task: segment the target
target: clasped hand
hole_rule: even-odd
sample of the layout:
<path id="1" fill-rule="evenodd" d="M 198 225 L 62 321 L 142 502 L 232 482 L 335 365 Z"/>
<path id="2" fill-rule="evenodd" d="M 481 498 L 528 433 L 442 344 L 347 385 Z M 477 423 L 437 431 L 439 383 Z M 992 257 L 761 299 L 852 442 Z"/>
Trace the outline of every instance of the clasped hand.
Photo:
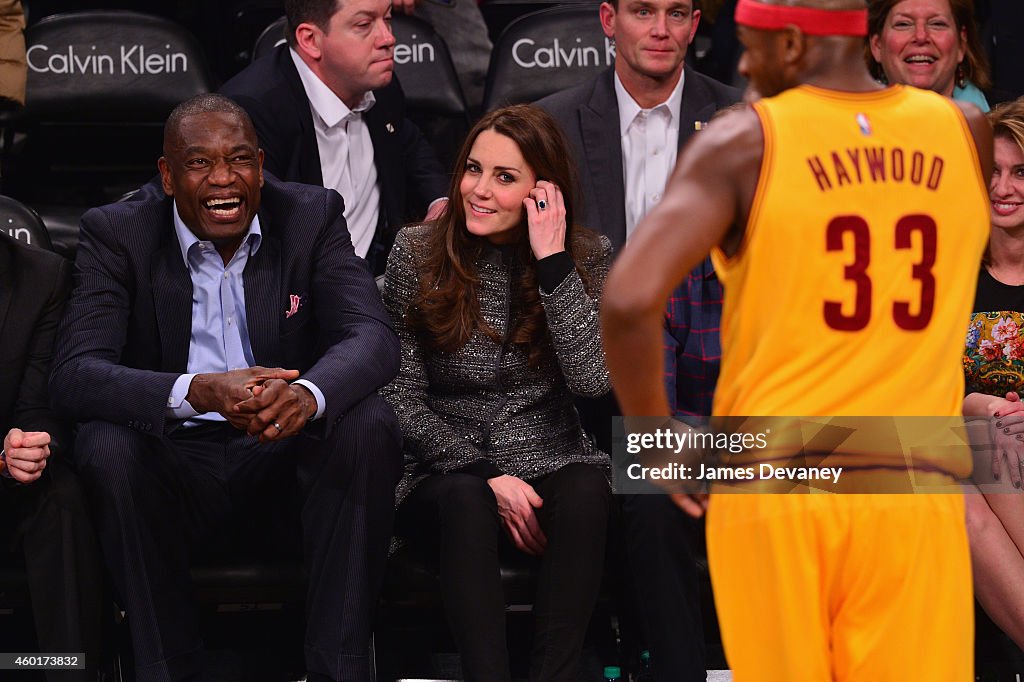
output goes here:
<path id="1" fill-rule="evenodd" d="M 1004 467 L 1008 471 L 1011 482 L 1017 488 L 1021 488 L 1024 480 L 1024 404 L 1017 393 L 1011 392 L 1004 398 L 994 398 L 988 403 L 987 410 L 992 417 L 993 455 L 991 462 L 993 476 L 999 480 Z"/>
<path id="2" fill-rule="evenodd" d="M 198 374 L 191 383 L 187 399 L 198 413 L 217 412 L 236 428 L 258 437 L 261 442 L 280 440 L 296 435 L 316 412 L 316 401 L 310 391 L 303 386 L 290 383 L 299 377 L 299 371 L 256 366 L 222 373 Z"/>
<path id="3" fill-rule="evenodd" d="M 543 500 L 529 484 L 518 478 L 507 474 L 487 480 L 496 498 L 499 514 L 503 520 L 505 529 L 514 545 L 523 552 L 537 556 L 542 555 L 546 546 L 546 537 L 541 529 L 534 509 L 539 508 L 543 505 Z"/>
<path id="4" fill-rule="evenodd" d="M 12 428 L 4 438 L 3 447 L 5 454 L 7 470 L 11 477 L 20 483 L 26 484 L 36 480 L 41 476 L 50 454 L 49 445 L 51 441 L 50 435 L 45 432 L 25 432 L 17 428 Z"/>

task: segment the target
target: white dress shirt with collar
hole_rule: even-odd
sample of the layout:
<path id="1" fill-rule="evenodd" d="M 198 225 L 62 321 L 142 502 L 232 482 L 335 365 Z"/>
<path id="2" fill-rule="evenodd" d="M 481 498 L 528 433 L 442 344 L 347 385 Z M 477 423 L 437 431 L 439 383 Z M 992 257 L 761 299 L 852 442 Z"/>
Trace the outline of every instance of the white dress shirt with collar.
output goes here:
<path id="1" fill-rule="evenodd" d="M 344 214 L 356 254 L 365 258 L 373 240 L 377 225 L 380 206 L 380 193 L 371 137 L 362 115 L 375 104 L 373 92 L 367 92 L 360 103 L 353 109 L 349 109 L 312 71 L 302 60 L 293 48 L 290 53 L 310 104 L 321 167 L 324 187 L 337 190 L 343 197 L 345 206 Z"/>
<path id="2" fill-rule="evenodd" d="M 666 101 L 649 109 L 642 109 L 626 90 L 617 73 L 613 78 L 619 113 L 623 165 L 626 227 L 627 240 L 644 216 L 661 198 L 677 157 L 681 102 L 685 75 L 681 73 L 678 83 Z"/>

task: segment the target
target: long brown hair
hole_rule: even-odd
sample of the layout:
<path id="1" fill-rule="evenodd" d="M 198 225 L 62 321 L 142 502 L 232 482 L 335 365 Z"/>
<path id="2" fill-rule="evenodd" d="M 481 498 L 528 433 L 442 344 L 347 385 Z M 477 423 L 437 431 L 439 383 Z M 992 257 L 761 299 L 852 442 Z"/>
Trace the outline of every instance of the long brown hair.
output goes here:
<path id="1" fill-rule="evenodd" d="M 482 318 L 478 296 L 479 277 L 476 262 L 490 243 L 486 239 L 469 233 L 460 186 L 473 145 L 481 132 L 490 129 L 513 140 L 537 178 L 552 182 L 562 191 L 566 212 L 566 246 L 587 289 L 590 283 L 582 261 L 598 247 L 597 234 L 575 225 L 576 172 L 568 143 L 558 124 L 545 111 L 530 105 L 516 105 L 489 112 L 470 131 L 456 161 L 445 213 L 438 218 L 430 231 L 419 274 L 420 291 L 407 312 L 410 324 L 425 346 L 442 352 L 455 352 L 464 346 L 474 331 L 480 330 L 497 343 L 504 341 Z M 539 297 L 535 259 L 529 244 L 525 209 L 520 224 L 516 229 L 520 237 L 512 247 L 516 278 L 512 285 L 507 339 L 528 352 L 530 366 L 538 366 L 549 342 L 548 329 Z"/>
<path id="2" fill-rule="evenodd" d="M 966 36 L 965 45 L 965 56 L 959 67 L 963 69 L 962 76 L 983 91 L 990 89 L 992 85 L 987 55 L 979 37 L 974 16 L 974 0 L 947 0 L 959 36 L 962 32 Z M 901 0 L 868 0 L 868 43 L 871 37 L 881 34 L 890 12 Z M 873 77 L 881 81 L 885 81 L 885 74 L 881 64 L 872 56 L 869 44 L 866 44 L 865 49 L 866 60 Z"/>

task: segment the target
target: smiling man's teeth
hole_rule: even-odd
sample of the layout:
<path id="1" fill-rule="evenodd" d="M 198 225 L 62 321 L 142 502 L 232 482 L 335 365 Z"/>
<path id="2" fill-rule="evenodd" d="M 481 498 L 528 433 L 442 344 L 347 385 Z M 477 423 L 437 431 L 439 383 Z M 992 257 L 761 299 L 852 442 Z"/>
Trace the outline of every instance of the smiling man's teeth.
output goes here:
<path id="1" fill-rule="evenodd" d="M 215 199 L 206 200 L 205 204 L 206 208 L 216 215 L 223 216 L 231 216 L 240 206 L 241 201 L 237 198 L 225 199 Z"/>

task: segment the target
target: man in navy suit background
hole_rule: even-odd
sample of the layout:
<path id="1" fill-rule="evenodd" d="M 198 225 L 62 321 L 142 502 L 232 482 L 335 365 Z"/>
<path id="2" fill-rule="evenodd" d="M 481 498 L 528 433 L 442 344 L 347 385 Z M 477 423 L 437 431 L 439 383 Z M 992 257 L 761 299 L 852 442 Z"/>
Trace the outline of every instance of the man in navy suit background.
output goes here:
<path id="1" fill-rule="evenodd" d="M 405 98 L 393 74 L 395 39 L 390 28 L 391 0 L 286 0 L 287 45 L 280 46 L 224 84 L 221 91 L 239 103 L 250 114 L 266 154 L 266 168 L 284 180 L 321 185 L 341 192 L 346 204 L 346 216 L 356 253 L 368 260 L 376 273 L 381 274 L 395 236 L 405 221 L 438 216 L 446 202 L 448 176 L 416 125 L 405 117 Z"/>
<path id="2" fill-rule="evenodd" d="M 96 507 L 102 549 L 120 601 L 128 614 L 138 681 L 203 679 L 203 652 L 189 575 L 189 554 L 244 528 L 263 529 L 296 479 L 300 490 L 303 552 L 308 579 L 305 655 L 310 680 L 367 680 L 370 625 L 391 532 L 394 487 L 400 472 L 400 436 L 393 412 L 375 393 L 398 372 L 399 345 L 370 274 L 352 249 L 339 194 L 327 189 L 280 182 L 262 171 L 263 158 L 251 121 L 239 106 L 221 95 L 201 95 L 176 107 L 165 127 L 164 156 L 158 161 L 165 197 L 144 194 L 136 200 L 92 209 L 83 218 L 72 294 L 63 326 L 50 387 L 59 405 L 79 422 L 75 460 Z"/>

